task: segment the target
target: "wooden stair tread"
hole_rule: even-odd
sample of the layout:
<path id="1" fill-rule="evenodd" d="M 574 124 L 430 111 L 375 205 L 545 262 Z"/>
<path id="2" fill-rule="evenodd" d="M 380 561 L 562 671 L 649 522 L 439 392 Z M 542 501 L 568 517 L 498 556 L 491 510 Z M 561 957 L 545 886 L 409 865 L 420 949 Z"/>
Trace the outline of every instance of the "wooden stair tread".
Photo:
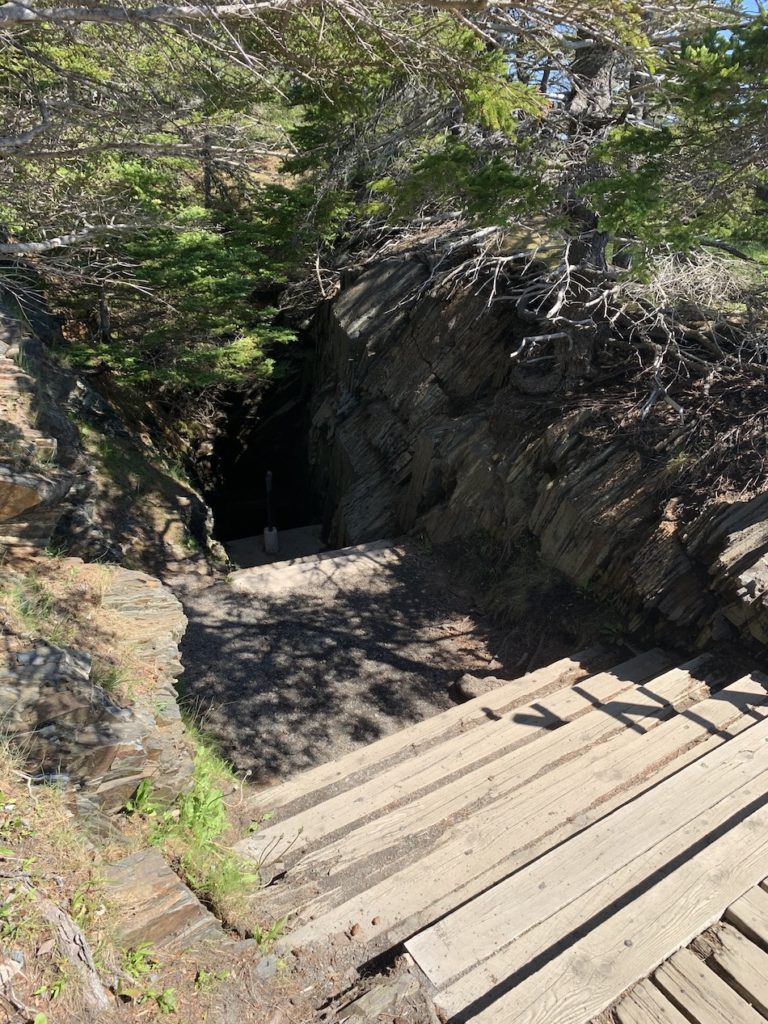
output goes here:
<path id="1" fill-rule="evenodd" d="M 699 1024 L 762 1024 L 764 1017 L 748 1004 L 724 981 L 690 950 L 683 948 L 656 972 L 654 980 L 671 1001 L 681 1008 L 688 1018 L 695 1020 Z"/>
<path id="2" fill-rule="evenodd" d="M 609 1020 L 618 1024 L 706 1024 L 723 1024 L 724 1020 L 737 1024 L 748 1018 L 753 1008 L 768 1019 L 768 898 L 764 890 L 767 881 L 763 880 L 733 902 L 726 910 L 720 922 L 693 941 L 689 949 L 676 952 L 656 971 L 655 975 L 640 982 L 621 997 L 607 1016 L 602 1015 L 592 1024 L 605 1024 Z M 685 1016 L 678 1007 L 685 1008 Z"/>
<path id="3" fill-rule="evenodd" d="M 439 713 L 356 750 L 335 761 L 324 763 L 276 786 L 260 791 L 248 804 L 256 812 L 260 809 L 272 812 L 309 798 L 316 801 L 326 791 L 336 792 L 354 786 L 364 773 L 380 770 L 395 758 L 414 755 L 461 732 L 465 733 L 489 722 L 495 716 L 527 703 L 535 696 L 545 696 L 553 690 L 588 676 L 587 663 L 602 653 L 602 648 L 590 648 L 512 681 L 489 693 Z M 660 661 L 662 670 L 671 663 L 663 651 L 653 650 L 645 656 Z"/>
<path id="4" fill-rule="evenodd" d="M 634 728 L 652 728 L 661 716 L 668 715 L 672 706 L 701 685 L 688 673 L 675 670 L 653 681 L 651 695 L 642 687 L 627 684 L 611 699 L 595 706 L 585 715 L 539 737 L 537 741 L 500 756 L 487 765 L 471 770 L 439 788 L 385 814 L 304 855 L 300 862 L 299 871 L 321 872 L 324 877 L 334 876 L 375 855 L 406 842 L 412 851 L 415 839 L 434 826 L 438 826 L 469 812 L 474 817 L 482 817 L 493 807 L 506 806 L 545 784 L 545 774 L 587 756 L 598 745 L 625 732 L 630 717 Z M 589 679 L 578 687 L 590 694 L 592 689 Z M 294 836 L 289 833 L 285 840 L 291 842 Z"/>
<path id="5" fill-rule="evenodd" d="M 711 961 L 726 978 L 729 984 L 746 1000 L 764 1016 L 768 1018 L 768 954 L 761 948 L 728 924 L 722 924 L 717 928 L 716 935 L 719 944 L 712 954 Z"/>
<path id="6" fill-rule="evenodd" d="M 229 579 L 233 589 L 265 596 L 274 596 L 289 592 L 297 587 L 337 585 L 347 577 L 365 574 L 402 560 L 405 550 L 393 545 L 388 541 L 379 541 L 354 547 L 325 552 L 296 559 L 238 570 L 231 573 Z"/>
<path id="7" fill-rule="evenodd" d="M 615 1013 L 617 1024 L 690 1024 L 689 1020 L 647 979 L 635 985 L 617 1007 Z"/>
<path id="8" fill-rule="evenodd" d="M 768 751 L 768 722 L 755 726 L 617 810 L 577 836 L 457 910 L 406 943 L 407 949 L 433 984 L 440 989 L 471 968 L 478 975 L 480 963 L 488 962 L 483 971 L 498 976 L 508 948 L 522 935 L 540 927 L 544 932 L 543 949 L 557 931 L 557 915 L 598 886 L 603 888 L 606 906 L 623 892 L 616 877 L 620 871 L 635 871 L 635 863 L 666 841 L 668 850 L 673 848 L 672 834 L 690 834 L 694 819 L 702 821 L 710 810 L 709 823 L 717 815 L 727 817 L 744 802 L 743 794 L 748 784 L 768 771 L 768 752 L 763 766 L 751 756 L 757 740 L 754 730 L 760 728 Z M 518 960 L 511 947 L 509 956 Z"/>
<path id="9" fill-rule="evenodd" d="M 522 968 L 517 975 L 499 978 L 493 990 L 475 994 L 473 1002 L 453 1011 L 455 1020 L 491 1024 L 584 1024 L 611 1003 L 623 990 L 648 973 L 675 948 L 686 943 L 718 919 L 729 902 L 738 897 L 764 874 L 768 858 L 768 808 L 764 793 L 727 827 L 708 836 L 711 841 L 691 848 L 688 855 L 679 858 L 673 870 L 665 870 L 663 863 L 650 879 L 641 872 L 648 866 L 637 864 L 638 884 L 630 900 L 602 917 L 580 919 L 565 948 L 552 947 L 534 964 L 523 960 L 524 950 L 520 950 Z M 669 964 L 656 973 L 655 980 L 677 1006 L 679 990 L 662 984 L 660 976 Z M 465 997 L 445 990 L 437 999 L 455 1004 Z M 750 1022 L 761 1017 L 731 1015 L 728 1024 Z M 728 987 L 710 971 L 715 982 Z"/>
<path id="10" fill-rule="evenodd" d="M 551 748 L 560 728 L 618 697 L 627 694 L 657 671 L 665 657 L 636 657 L 607 672 L 590 677 L 576 686 L 566 686 L 546 696 L 546 706 L 535 703 L 518 708 L 509 716 L 495 715 L 473 730 L 459 734 L 431 747 L 427 751 L 399 762 L 359 785 L 318 803 L 276 825 L 261 831 L 238 845 L 239 853 L 258 859 L 259 851 L 268 850 L 283 839 L 292 843 L 291 856 L 295 857 L 301 850 L 405 799 L 412 798 L 494 756 L 493 771 L 505 764 L 500 758 L 535 740 L 546 741 Z M 425 796 L 410 814 L 418 827 L 421 807 L 432 802 Z M 456 778 L 452 785 L 461 794 L 472 786 Z M 704 656 L 687 667 L 689 673 L 707 663 Z M 486 777 L 491 766 L 479 770 L 481 779 Z"/>
<path id="11" fill-rule="evenodd" d="M 407 937 L 513 872 L 551 847 L 577 833 L 612 810 L 720 744 L 732 733 L 742 731 L 759 713 L 744 714 L 747 708 L 765 701 L 765 689 L 760 683 L 736 684 L 665 722 L 648 715 L 645 734 L 624 730 L 585 752 L 576 760 L 551 769 L 533 786 L 525 786 L 519 794 L 507 794 L 483 808 L 481 813 L 447 827 L 440 843 L 424 856 L 346 899 L 333 889 L 307 902 L 302 913 L 316 916 L 291 936 L 292 943 L 312 942 L 356 924 L 361 925 L 360 941 L 370 949 Z"/>
<path id="12" fill-rule="evenodd" d="M 745 935 L 754 941 L 768 948 L 768 895 L 763 888 L 757 886 L 746 893 L 738 900 L 729 907 L 724 918 L 735 925 Z"/>
<path id="13" fill-rule="evenodd" d="M 392 550 L 395 546 L 392 540 L 381 540 L 332 550 L 327 550 L 236 570 L 229 577 L 234 580 L 256 579 L 299 566 L 311 566 L 324 561 L 335 561 L 351 556 L 357 556 Z M 287 534 L 293 531 L 286 531 L 280 530 L 280 536 Z M 322 529 L 321 524 L 314 527 L 319 533 Z"/>

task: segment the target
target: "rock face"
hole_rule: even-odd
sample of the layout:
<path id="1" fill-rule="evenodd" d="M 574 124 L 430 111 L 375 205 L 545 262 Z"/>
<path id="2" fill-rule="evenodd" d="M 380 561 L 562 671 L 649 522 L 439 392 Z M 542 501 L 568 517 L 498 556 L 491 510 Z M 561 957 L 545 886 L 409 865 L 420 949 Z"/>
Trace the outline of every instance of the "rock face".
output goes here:
<path id="1" fill-rule="evenodd" d="M 168 954 L 182 952 L 198 942 L 211 942 L 220 947 L 236 944 L 226 936 L 218 919 L 204 908 L 192 892 L 171 869 L 157 849 L 139 851 L 118 862 L 107 867 L 105 873 L 117 911 L 117 931 L 124 948 L 137 948 L 143 943 L 149 944 L 153 950 Z"/>
<path id="2" fill-rule="evenodd" d="M 188 786 L 193 769 L 172 681 L 181 671 L 177 644 L 187 623 L 180 604 L 167 589 L 151 577 L 114 566 L 103 566 L 103 606 L 109 610 L 122 638 L 152 670 L 153 683 L 136 696 L 131 707 L 121 706 L 91 680 L 91 657 L 86 651 L 46 644 L 26 644 L 18 637 L 0 638 L 0 710 L 4 731 L 22 750 L 30 772 L 71 788 L 76 809 L 82 814 L 118 812 L 144 779 L 153 779 L 153 794 L 169 802 Z"/>
<path id="3" fill-rule="evenodd" d="M 406 252 L 368 269 L 321 310 L 315 324 L 318 357 L 310 446 L 317 488 L 324 497 L 332 545 L 355 544 L 419 527 L 436 543 L 487 531 L 502 547 L 527 533 L 536 538 L 543 558 L 575 581 L 612 597 L 638 621 L 657 623 L 660 630 L 676 629 L 681 640 L 703 644 L 740 633 L 762 643 L 768 638 L 768 493 L 744 501 L 720 500 L 682 523 L 675 495 L 675 462 L 662 451 L 652 458 L 613 429 L 602 429 L 597 401 L 564 412 L 555 398 L 522 393 L 515 381 L 510 355 L 527 331 L 510 306 L 499 304 L 488 310 L 484 296 L 464 290 L 444 297 L 425 288 L 430 268 Z"/>
<path id="4" fill-rule="evenodd" d="M 66 499 L 73 483 L 73 474 L 58 461 L 58 440 L 32 425 L 36 417 L 34 407 L 39 397 L 36 379 L 16 364 L 22 332 L 17 322 L 0 316 L 0 550 L 15 555 L 33 555 L 48 545 L 57 522 L 66 508 Z"/>
<path id="5" fill-rule="evenodd" d="M 188 786 L 193 768 L 173 683 L 182 670 L 178 645 L 187 623 L 180 603 L 156 578 L 115 565 L 86 566 L 78 557 L 56 563 L 59 573 L 98 577 L 98 608 L 81 636 L 85 648 L 100 629 L 140 668 L 135 695 L 121 705 L 94 681 L 90 651 L 43 643 L 34 629 L 45 631 L 45 625 L 33 623 L 27 635 L 0 634 L 0 719 L 5 733 L 22 749 L 31 773 L 67 784 L 79 813 L 94 815 L 118 811 L 145 778 L 152 778 L 154 796 L 169 802 Z M 117 559 L 123 551 L 98 521 L 117 518 L 115 505 L 104 502 L 99 510 L 94 466 L 82 447 L 75 419 L 105 427 L 100 433 L 111 438 L 118 432 L 131 438 L 112 408 L 67 369 L 53 362 L 41 340 L 0 306 L 0 562 L 5 570 L 0 582 L 6 591 L 38 577 L 40 557 L 54 539 L 89 557 Z"/>

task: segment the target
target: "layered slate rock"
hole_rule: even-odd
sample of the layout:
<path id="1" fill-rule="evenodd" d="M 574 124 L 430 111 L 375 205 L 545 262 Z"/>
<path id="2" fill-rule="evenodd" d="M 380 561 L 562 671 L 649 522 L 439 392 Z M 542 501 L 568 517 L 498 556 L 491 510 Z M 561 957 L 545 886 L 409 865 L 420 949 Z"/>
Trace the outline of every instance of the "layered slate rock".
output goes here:
<path id="1" fill-rule="evenodd" d="M 153 950 L 167 952 L 180 952 L 201 941 L 214 942 L 222 945 L 231 943 L 217 918 L 202 906 L 194 894 L 171 869 L 157 850 L 150 849 L 137 852 L 106 868 L 105 874 L 117 911 L 116 929 L 122 944 L 127 948 L 135 948 L 144 943 L 150 944 Z"/>
<path id="2" fill-rule="evenodd" d="M 38 382 L 32 375 L 19 367 L 16 363 L 24 333 L 19 323 L 0 314 L 0 551 L 6 555 L 31 556 L 47 547 L 57 524 L 66 508 L 66 500 L 73 486 L 74 474 L 58 463 L 58 440 L 35 427 L 40 399 Z"/>
<path id="3" fill-rule="evenodd" d="M 153 779 L 153 794 L 168 802 L 189 786 L 192 764 L 172 680 L 182 671 L 177 644 L 187 623 L 180 604 L 164 586 L 150 576 L 113 566 L 100 566 L 103 577 L 102 605 L 111 611 L 121 642 L 131 646 L 147 669 L 153 683 L 141 692 L 130 707 L 119 705 L 91 679 L 91 658 L 87 651 L 5 637 L 0 659 L 0 715 L 6 732 L 23 752 L 30 771 L 40 778 L 56 781 L 71 789 L 77 810 L 84 814 L 119 811 L 144 779 Z"/>
<path id="4" fill-rule="evenodd" d="M 489 305 L 479 288 L 434 291 L 430 287 L 430 263 L 425 249 L 401 252 L 369 265 L 321 309 L 315 323 L 318 359 L 309 444 L 315 484 L 324 498 L 332 546 L 353 545 L 419 528 L 436 544 L 474 536 L 480 529 L 495 538 L 500 548 L 533 535 L 545 560 L 574 581 L 611 597 L 629 614 L 630 624 L 657 623 L 661 635 L 673 627 L 686 643 L 745 637 L 768 641 L 768 494 L 722 499 L 681 515 L 673 430 L 657 447 L 644 452 L 619 426 L 606 426 L 598 396 L 564 411 L 558 395 L 544 399 L 521 387 L 510 355 L 531 327 L 517 318 L 514 303 Z"/>

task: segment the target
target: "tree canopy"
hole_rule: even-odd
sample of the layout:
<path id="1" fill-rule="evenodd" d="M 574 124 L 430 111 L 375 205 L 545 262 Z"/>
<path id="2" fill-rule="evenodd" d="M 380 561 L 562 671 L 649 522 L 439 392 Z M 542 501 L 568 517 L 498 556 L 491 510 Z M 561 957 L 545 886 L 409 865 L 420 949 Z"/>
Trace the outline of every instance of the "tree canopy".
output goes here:
<path id="1" fill-rule="evenodd" d="M 379 229 L 426 218 L 461 217 L 469 226 L 499 225 L 538 245 L 537 254 L 566 270 L 640 267 L 649 252 L 681 251 L 702 243 L 754 257 L 762 252 L 766 199 L 766 110 L 762 92 L 768 71 L 768 18 L 738 3 L 703 0 L 548 0 L 514 5 L 483 0 L 260 0 L 233 4 L 80 3 L 59 8 L 13 2 L 0 5 L 0 159 L 5 187 L 0 195 L 0 255 L 3 288 L 21 295 L 31 272 L 55 292 L 56 302 L 78 313 L 73 340 L 77 357 L 107 363 L 135 382 L 157 381 L 162 388 L 211 387 L 272 372 L 274 346 L 291 338 L 290 326 L 274 317 L 281 286 L 306 271 L 324 293 L 324 253 L 358 225 Z"/>

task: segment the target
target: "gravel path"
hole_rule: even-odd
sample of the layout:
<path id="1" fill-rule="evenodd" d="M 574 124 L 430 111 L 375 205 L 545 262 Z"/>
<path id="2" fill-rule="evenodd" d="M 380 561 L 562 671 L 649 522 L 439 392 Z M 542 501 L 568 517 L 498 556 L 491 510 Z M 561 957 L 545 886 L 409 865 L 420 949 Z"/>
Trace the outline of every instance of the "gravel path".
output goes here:
<path id="1" fill-rule="evenodd" d="M 486 626 L 468 613 L 470 598 L 458 591 L 436 559 L 409 547 L 401 560 L 344 578 L 344 573 L 276 597 L 236 592 L 225 583 L 194 582 L 187 577 L 169 581 L 184 604 L 190 623 L 181 647 L 185 671 L 178 684 L 184 699 L 202 716 L 206 730 L 220 742 L 222 752 L 240 771 L 251 770 L 254 782 L 268 783 L 336 757 L 452 705 L 447 689 L 465 672 L 488 674 L 492 658 L 492 639 Z"/>

